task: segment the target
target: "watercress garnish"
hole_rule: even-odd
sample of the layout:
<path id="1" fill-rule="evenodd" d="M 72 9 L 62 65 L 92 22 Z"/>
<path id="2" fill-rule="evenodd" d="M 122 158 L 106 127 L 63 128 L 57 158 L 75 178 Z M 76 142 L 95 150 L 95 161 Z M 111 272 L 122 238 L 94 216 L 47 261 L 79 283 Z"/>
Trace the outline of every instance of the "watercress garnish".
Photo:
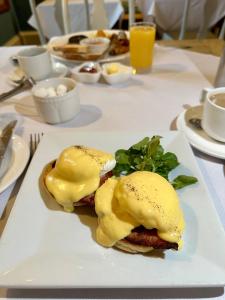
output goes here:
<path id="1" fill-rule="evenodd" d="M 127 175 L 136 171 L 149 171 L 157 173 L 162 176 L 169 181 L 169 173 L 180 164 L 179 163 L 177 157 L 174 153 L 165 151 L 160 143 L 161 136 L 153 136 L 152 138 L 146 137 L 139 142 L 131 146 L 128 150 L 122 149 L 117 150 L 115 154 L 116 164 L 115 168 L 113 170 L 113 174 L 116 176 Z M 189 185 L 197 182 L 197 178 L 193 177 L 194 176 L 179 175 L 170 182 L 174 187 L 175 189 L 179 189 Z"/>

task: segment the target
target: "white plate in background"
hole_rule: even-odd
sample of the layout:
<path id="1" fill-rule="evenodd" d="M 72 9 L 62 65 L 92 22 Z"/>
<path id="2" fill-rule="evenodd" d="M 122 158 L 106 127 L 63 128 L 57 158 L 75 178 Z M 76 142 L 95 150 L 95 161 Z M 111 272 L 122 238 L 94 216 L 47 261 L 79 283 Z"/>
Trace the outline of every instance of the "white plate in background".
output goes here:
<path id="1" fill-rule="evenodd" d="M 0 286 L 27 288 L 88 288 L 92 287 L 101 288 L 114 287 L 118 288 L 191 287 L 212 287 L 225 285 L 225 234 L 193 154 L 189 144 L 183 135 L 178 132 L 76 132 L 71 131 L 45 134 L 37 149 L 17 197 L 15 205 L 1 238 L 0 249 Z M 97 221 L 95 216 L 90 214 L 83 208 L 74 213 L 67 213 L 61 210 L 51 210 L 45 203 L 40 194 L 38 182 L 43 168 L 46 164 L 56 158 L 65 147 L 78 144 L 95 147 L 113 153 L 120 148 L 128 148 L 146 136 L 151 136 L 157 134 L 163 136 L 162 144 L 167 151 L 174 151 L 181 163 L 171 175 L 186 174 L 195 176 L 199 179 L 197 184 L 189 186 L 178 191 L 186 223 L 183 249 L 178 252 L 170 250 L 166 251 L 164 257 L 138 254 L 129 254 L 113 249 L 107 249 L 97 244 L 94 238 Z"/>
<path id="2" fill-rule="evenodd" d="M 65 58 L 57 52 L 53 50 L 54 45 L 55 46 L 59 46 L 67 44 L 70 37 L 76 35 L 85 35 L 88 37 L 94 37 L 97 31 L 93 30 L 94 31 L 85 31 L 69 34 L 62 36 L 52 37 L 48 43 L 47 46 L 48 49 L 54 58 L 63 62 L 65 62 L 84 63 L 86 61 L 82 60 L 83 61 L 68 59 Z M 123 54 L 112 56 L 109 55 L 101 59 L 98 59 L 94 61 L 101 63 L 106 62 L 111 62 L 125 59 L 129 56 L 129 52 Z M 114 33 L 118 34 L 121 30 L 104 30 L 105 34 L 111 35 Z M 125 33 L 128 35 L 128 32 Z"/>
<path id="3" fill-rule="evenodd" d="M 12 184 L 21 174 L 26 166 L 27 163 L 29 158 L 29 150 L 28 146 L 24 140 L 20 137 L 16 135 L 13 135 L 7 150 L 4 156 L 2 164 L 3 164 L 3 168 L 1 172 L 0 183 L 0 193 L 2 192 Z"/>

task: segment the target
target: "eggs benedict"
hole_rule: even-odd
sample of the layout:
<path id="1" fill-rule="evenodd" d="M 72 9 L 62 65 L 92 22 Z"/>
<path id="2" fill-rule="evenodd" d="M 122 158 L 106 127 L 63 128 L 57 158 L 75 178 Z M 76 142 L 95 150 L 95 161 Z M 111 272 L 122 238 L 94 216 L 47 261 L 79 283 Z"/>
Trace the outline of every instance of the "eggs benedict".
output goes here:
<path id="1" fill-rule="evenodd" d="M 114 168 L 116 162 L 112 155 L 99 150 L 82 146 L 72 146 L 67 148 L 62 152 L 57 160 L 52 162 L 45 167 L 43 173 L 44 183 L 47 190 L 60 205 L 63 206 L 64 210 L 68 212 L 72 212 L 75 206 L 87 205 L 92 206 L 94 205 L 94 194 L 98 187 L 105 182 L 105 180 L 112 176 L 111 170 Z"/>
<path id="2" fill-rule="evenodd" d="M 98 189 L 95 195 L 95 209 L 98 216 L 98 225 L 96 233 L 96 238 L 98 243 L 106 247 L 116 247 L 128 252 L 136 253 L 139 252 L 147 252 L 156 249 L 173 249 L 178 250 L 182 245 L 181 237 L 184 229 L 184 221 L 182 211 L 179 204 L 179 200 L 173 187 L 168 181 L 158 174 L 146 171 L 138 171 L 126 176 L 122 177 L 118 179 L 110 178 Z"/>

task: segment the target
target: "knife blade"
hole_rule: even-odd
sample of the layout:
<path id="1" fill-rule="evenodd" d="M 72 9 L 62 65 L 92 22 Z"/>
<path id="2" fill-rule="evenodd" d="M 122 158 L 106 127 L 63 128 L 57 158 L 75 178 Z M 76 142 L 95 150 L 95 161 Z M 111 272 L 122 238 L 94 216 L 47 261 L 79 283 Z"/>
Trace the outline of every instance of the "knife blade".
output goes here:
<path id="1" fill-rule="evenodd" d="M 8 145 L 13 133 L 13 131 L 16 125 L 17 121 L 15 120 L 13 120 L 4 127 L 0 136 L 0 168 L 4 157 L 4 155 L 7 149 Z"/>

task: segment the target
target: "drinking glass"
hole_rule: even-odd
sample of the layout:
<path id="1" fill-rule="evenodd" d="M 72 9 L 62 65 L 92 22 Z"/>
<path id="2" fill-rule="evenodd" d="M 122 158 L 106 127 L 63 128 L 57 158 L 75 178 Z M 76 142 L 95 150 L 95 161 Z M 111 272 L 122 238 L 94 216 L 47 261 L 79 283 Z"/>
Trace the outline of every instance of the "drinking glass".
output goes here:
<path id="1" fill-rule="evenodd" d="M 153 52 L 154 44 L 155 40 L 156 28 L 155 24 L 152 22 L 139 22 L 131 25 L 130 30 L 130 60 L 131 66 L 135 69 L 137 73 L 145 73 L 150 71 L 151 69 L 153 58 Z"/>

